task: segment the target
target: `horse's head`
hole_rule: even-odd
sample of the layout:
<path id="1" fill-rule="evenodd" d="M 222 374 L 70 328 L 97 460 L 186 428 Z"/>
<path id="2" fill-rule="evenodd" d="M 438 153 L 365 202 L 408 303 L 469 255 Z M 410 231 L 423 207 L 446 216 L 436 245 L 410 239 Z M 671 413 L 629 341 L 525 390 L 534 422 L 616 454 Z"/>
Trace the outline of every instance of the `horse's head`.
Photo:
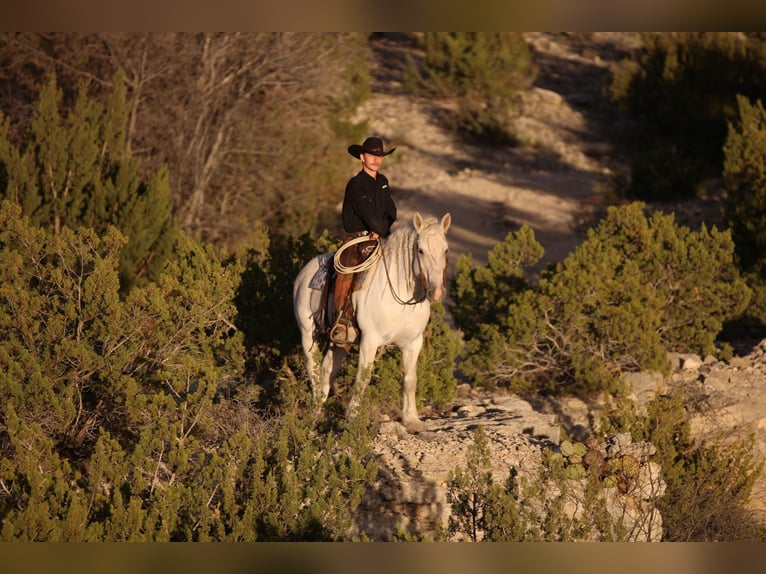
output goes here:
<path id="1" fill-rule="evenodd" d="M 416 251 L 415 255 L 421 284 L 428 298 L 435 301 L 441 301 L 444 296 L 446 280 L 446 273 L 448 246 L 446 235 L 451 223 L 451 215 L 447 212 L 439 222 L 434 219 L 425 219 L 417 212 L 413 219 L 413 224 L 417 234 L 417 240 L 415 246 Z"/>

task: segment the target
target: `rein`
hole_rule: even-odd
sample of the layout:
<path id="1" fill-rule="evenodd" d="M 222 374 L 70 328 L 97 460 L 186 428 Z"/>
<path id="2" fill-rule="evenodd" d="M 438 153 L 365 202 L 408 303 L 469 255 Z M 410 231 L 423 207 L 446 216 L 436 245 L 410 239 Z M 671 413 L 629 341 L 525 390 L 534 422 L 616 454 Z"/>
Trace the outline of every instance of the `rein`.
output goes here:
<path id="1" fill-rule="evenodd" d="M 388 284 L 391 292 L 395 300 L 402 305 L 413 305 L 418 304 L 426 300 L 427 296 L 427 289 L 425 276 L 422 271 L 422 266 L 419 253 L 415 250 L 415 255 L 418 265 L 419 272 L 418 277 L 423 294 L 422 298 L 415 298 L 414 294 L 409 300 L 403 300 L 396 292 L 390 277 L 389 271 L 385 255 L 385 250 L 381 248 L 381 254 Z M 414 247 L 417 248 L 417 242 Z"/>

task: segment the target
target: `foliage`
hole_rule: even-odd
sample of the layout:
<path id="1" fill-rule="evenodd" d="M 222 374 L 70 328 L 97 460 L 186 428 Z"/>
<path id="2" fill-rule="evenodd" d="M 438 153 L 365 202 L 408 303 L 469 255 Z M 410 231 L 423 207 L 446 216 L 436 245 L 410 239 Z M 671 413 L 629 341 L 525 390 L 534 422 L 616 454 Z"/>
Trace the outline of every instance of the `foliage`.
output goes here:
<path id="1" fill-rule="evenodd" d="M 739 116 L 736 122 L 731 123 L 724 148 L 724 181 L 727 193 L 725 205 L 726 216 L 743 269 L 750 269 L 764 259 L 763 253 L 766 252 L 766 112 L 760 99 L 752 103 L 742 96 L 737 97 Z"/>
<path id="2" fill-rule="evenodd" d="M 632 174 L 630 191 L 634 197 L 649 200 L 669 200 L 696 195 L 703 179 L 720 176 L 722 161 L 721 151 L 726 135 L 726 122 L 734 119 L 737 112 L 736 95 L 741 94 L 753 98 L 763 93 L 766 64 L 766 45 L 760 35 L 729 32 L 685 32 L 681 33 L 647 33 L 643 35 L 645 47 L 634 60 L 627 60 L 615 69 L 611 89 L 614 100 L 636 120 L 635 129 L 631 138 Z"/>
<path id="3" fill-rule="evenodd" d="M 531 55 L 522 34 L 517 32 L 425 32 L 422 38 L 422 46 L 425 52 L 421 72 L 411 63 L 410 74 L 415 77 L 419 88 L 437 96 L 457 98 L 458 108 L 452 120 L 455 130 L 469 137 L 500 143 L 516 143 L 513 125 L 517 93 L 531 85 L 537 72 L 531 62 Z"/>
<path id="4" fill-rule="evenodd" d="M 296 239 L 291 237 L 275 237 L 263 248 L 248 248 L 239 257 L 239 264 L 242 268 L 241 281 L 234 300 L 238 310 L 237 328 L 243 333 L 248 357 L 248 373 L 256 379 L 263 381 L 270 371 L 280 367 L 283 360 L 295 352 L 300 342 L 293 310 L 293 283 L 301 268 L 314 256 L 335 251 L 341 242 L 326 231 L 320 236 L 312 239 L 307 232 Z"/>
<path id="5" fill-rule="evenodd" d="M 657 448 L 656 461 L 660 464 L 667 487 L 665 496 L 657 503 L 663 519 L 665 541 L 684 542 L 766 541 L 766 528 L 747 506 L 753 486 L 763 468 L 763 462 L 756 457 L 753 436 L 719 436 L 712 439 L 696 441 L 691 439 L 688 407 L 683 389 L 675 389 L 671 394 L 657 397 L 649 403 L 645 416 L 638 414 L 633 403 L 626 401 L 614 405 L 604 413 L 601 423 L 601 433 L 627 432 L 653 444 Z"/>
<path id="6" fill-rule="evenodd" d="M 737 316 L 745 309 L 751 293 L 740 276 L 734 261 L 734 246 L 729 232 L 703 226 L 698 232 L 676 224 L 673 215 L 655 212 L 648 217 L 641 214 L 642 204 L 635 203 L 624 207 L 610 209 L 607 217 L 589 237 L 588 241 L 598 241 L 619 253 L 623 261 L 631 261 L 637 264 L 641 282 L 648 286 L 659 304 L 660 318 L 658 332 L 663 348 L 683 352 L 694 352 L 703 356 L 714 352 L 714 341 L 726 320 Z"/>
<path id="7" fill-rule="evenodd" d="M 537 264 L 543 254 L 543 248 L 535 239 L 533 229 L 524 225 L 520 230 L 510 233 L 490 250 L 487 257 L 488 263 L 482 267 L 475 267 L 470 254 L 460 256 L 457 261 L 454 281 L 450 284 L 450 292 L 453 298 L 461 303 L 451 308 L 453 318 L 463 331 L 466 337 L 471 339 L 479 336 L 482 326 L 490 323 L 500 314 L 505 314 L 510 306 L 517 302 L 520 294 L 530 288 L 525 278 L 525 269 Z"/>
<path id="8" fill-rule="evenodd" d="M 521 329 L 535 330 L 528 325 L 523 325 L 520 320 L 532 316 L 515 314 L 515 310 L 528 305 L 532 289 L 525 278 L 525 269 L 537 263 L 543 254 L 543 247 L 535 240 L 533 230 L 524 225 L 519 231 L 510 233 L 488 253 L 488 264 L 482 267 L 474 266 L 470 255 L 463 255 L 456 262 L 455 278 L 450 285 L 450 292 L 453 303 L 450 309 L 456 325 L 464 334 L 466 345 L 460 367 L 467 375 L 482 380 L 486 386 L 496 383 L 487 374 L 495 372 L 495 366 L 516 361 L 517 354 L 504 343 L 510 331 L 516 331 L 521 338 Z M 517 390 L 521 390 L 522 382 L 518 381 Z"/>
<path id="9" fill-rule="evenodd" d="M 508 479 L 504 485 L 497 484 L 492 476 L 488 438 L 480 425 L 473 433 L 473 442 L 468 449 L 465 467 L 459 467 L 452 471 L 448 479 L 447 501 L 451 506 L 448 532 L 450 539 L 495 542 L 570 541 L 594 540 L 611 541 L 629 540 L 620 519 L 611 518 L 606 506 L 606 496 L 597 476 L 593 475 L 573 479 L 565 473 L 560 458 L 546 448 L 538 470 L 522 478 L 517 469 L 511 467 Z"/>
<path id="10" fill-rule="evenodd" d="M 257 410 L 260 388 L 243 380 L 243 337 L 235 328 L 234 294 L 239 284 L 238 267 L 223 265 L 213 249 L 180 234 L 174 246 L 174 256 L 154 283 L 133 289 L 125 299 L 119 297 L 119 252 L 126 239 L 113 227 L 100 240 L 92 230 L 63 228 L 58 235 L 32 225 L 17 206 L 5 202 L 0 210 L 0 536 L 3 540 L 58 541 L 179 541 L 332 540 L 344 537 L 350 513 L 376 471 L 369 455 L 375 426 L 364 417 L 337 433 L 319 433 L 308 410 L 308 392 L 285 368 L 277 378 L 280 399 L 266 411 Z"/>
<path id="11" fill-rule="evenodd" d="M 734 240 L 740 265 L 744 271 L 755 294 L 747 315 L 766 325 L 766 257 L 763 255 L 766 251 L 766 112 L 760 99 L 752 102 L 743 96 L 737 96 L 738 117 L 730 124 L 724 148 L 724 183 L 727 193 L 724 205 L 724 212 Z"/>
<path id="12" fill-rule="evenodd" d="M 469 447 L 466 459 L 466 468 L 459 467 L 451 472 L 448 481 L 447 501 L 451 507 L 451 513 L 449 519 L 449 536 L 454 536 L 458 532 L 467 534 L 470 541 L 475 542 L 480 540 L 480 533 L 486 528 L 484 515 L 486 502 L 493 482 L 492 478 L 488 440 L 483 429 L 480 425 L 473 433 L 473 442 Z"/>
<path id="13" fill-rule="evenodd" d="M 171 210 L 168 172 L 163 167 L 143 180 L 139 175 L 141 163 L 131 155 L 125 143 L 128 108 L 124 86 L 120 77 L 114 79 L 115 89 L 106 105 L 89 97 L 87 84 L 81 84 L 75 105 L 64 115 L 61 109 L 61 93 L 53 76 L 44 87 L 20 145 L 12 144 L 9 118 L 0 118 L 0 196 L 22 206 L 22 212 L 34 222 L 60 233 L 63 227 L 88 226 L 101 235 L 110 225 L 116 227 L 128 238 L 120 257 L 120 276 L 124 292 L 135 284 L 156 279 L 172 247 L 175 231 Z"/>
<path id="14" fill-rule="evenodd" d="M 532 389 L 550 392 L 591 393 L 603 390 L 619 392 L 621 371 L 651 369 L 668 372 L 667 349 L 705 354 L 715 351 L 714 342 L 725 321 L 742 313 L 750 293 L 733 263 L 733 246 L 729 233 L 703 227 L 698 233 L 676 225 L 672 216 L 656 212 L 650 218 L 643 214 L 643 204 L 637 204 L 609 208 L 606 218 L 588 233 L 588 237 L 564 262 L 546 271 L 536 289 L 526 286 L 521 276 L 520 266 L 535 260 L 509 256 L 499 261 L 493 258 L 483 270 L 472 269 L 468 260 L 459 261 L 452 292 L 457 327 L 465 329 L 470 357 L 463 364 L 463 369 L 477 380 L 508 384 L 519 393 Z M 508 235 L 500 252 L 525 253 L 531 244 L 528 234 Z M 477 305 L 476 300 L 490 301 L 494 308 Z"/>
<path id="15" fill-rule="evenodd" d="M 297 381 L 288 368 L 280 372 L 280 402 L 279 415 L 273 418 L 264 417 L 265 427 L 252 434 L 253 447 L 242 467 L 243 480 L 234 493 L 238 508 L 232 508 L 230 515 L 243 518 L 239 540 L 286 541 L 314 540 L 319 541 L 343 540 L 351 524 L 351 513 L 376 476 L 377 466 L 372 456 L 372 441 L 377 432 L 377 424 L 363 413 L 339 432 L 321 433 L 310 413 L 311 401 L 308 389 Z M 235 414 L 232 423 L 242 419 Z M 227 419 L 225 411 L 221 418 Z"/>
<path id="16" fill-rule="evenodd" d="M 367 37 L 359 33 L 221 32 L 111 33 L 7 33 L 0 34 L 0 107 L 21 124 L 29 114 L 27 103 L 44 79 L 55 73 L 63 90 L 65 107 L 71 105 L 78 81 L 90 77 L 94 93 L 105 102 L 114 88 L 114 73 L 123 73 L 129 102 L 126 145 L 143 164 L 146 173 L 154 173 L 166 164 L 175 216 L 185 232 L 233 254 L 242 243 L 257 247 L 266 227 L 271 235 L 285 234 L 295 236 L 324 227 L 334 206 L 342 199 L 343 186 L 353 159 L 344 151 L 349 142 L 362 140 L 366 126 L 350 120 L 357 106 L 370 94 Z"/>

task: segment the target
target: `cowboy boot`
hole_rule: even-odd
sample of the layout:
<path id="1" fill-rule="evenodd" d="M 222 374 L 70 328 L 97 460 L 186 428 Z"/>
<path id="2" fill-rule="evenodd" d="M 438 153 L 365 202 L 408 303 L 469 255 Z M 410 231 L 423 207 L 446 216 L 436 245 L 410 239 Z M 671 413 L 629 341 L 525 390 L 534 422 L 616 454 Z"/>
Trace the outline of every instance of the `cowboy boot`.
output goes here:
<path id="1" fill-rule="evenodd" d="M 352 311 L 349 299 L 349 297 L 354 278 L 354 274 L 337 274 L 335 282 L 333 300 L 333 310 L 334 324 L 330 332 L 330 337 L 333 343 L 344 345 L 348 342 L 348 333 L 351 323 L 351 315 Z"/>

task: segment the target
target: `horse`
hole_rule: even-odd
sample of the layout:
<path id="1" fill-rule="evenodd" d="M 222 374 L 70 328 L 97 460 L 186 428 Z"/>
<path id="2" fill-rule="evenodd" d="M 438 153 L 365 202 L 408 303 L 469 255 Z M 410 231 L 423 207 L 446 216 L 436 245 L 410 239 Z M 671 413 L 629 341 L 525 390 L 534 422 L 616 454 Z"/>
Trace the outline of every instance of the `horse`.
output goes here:
<path id="1" fill-rule="evenodd" d="M 356 281 L 362 285 L 351 294 L 359 332 L 359 349 L 358 368 L 351 398 L 346 410 L 347 420 L 354 417 L 371 378 L 374 360 L 380 346 L 395 344 L 401 351 L 404 376 L 401 421 L 410 433 L 422 430 L 423 425 L 416 408 L 417 362 L 424 340 L 424 332 L 430 320 L 430 301 L 442 301 L 445 292 L 448 249 L 446 233 L 451 223 L 451 215 L 447 212 L 440 220 L 415 213 L 411 220 L 395 229 L 380 245 L 381 253 L 373 265 Z M 330 343 L 323 357 L 320 342 L 322 327 L 321 318 L 327 310 L 322 309 L 325 298 L 313 282 L 330 254 L 313 257 L 299 272 L 293 286 L 294 311 L 300 332 L 306 367 L 316 405 L 320 407 L 328 399 L 331 383 L 348 351 L 346 347 Z"/>

